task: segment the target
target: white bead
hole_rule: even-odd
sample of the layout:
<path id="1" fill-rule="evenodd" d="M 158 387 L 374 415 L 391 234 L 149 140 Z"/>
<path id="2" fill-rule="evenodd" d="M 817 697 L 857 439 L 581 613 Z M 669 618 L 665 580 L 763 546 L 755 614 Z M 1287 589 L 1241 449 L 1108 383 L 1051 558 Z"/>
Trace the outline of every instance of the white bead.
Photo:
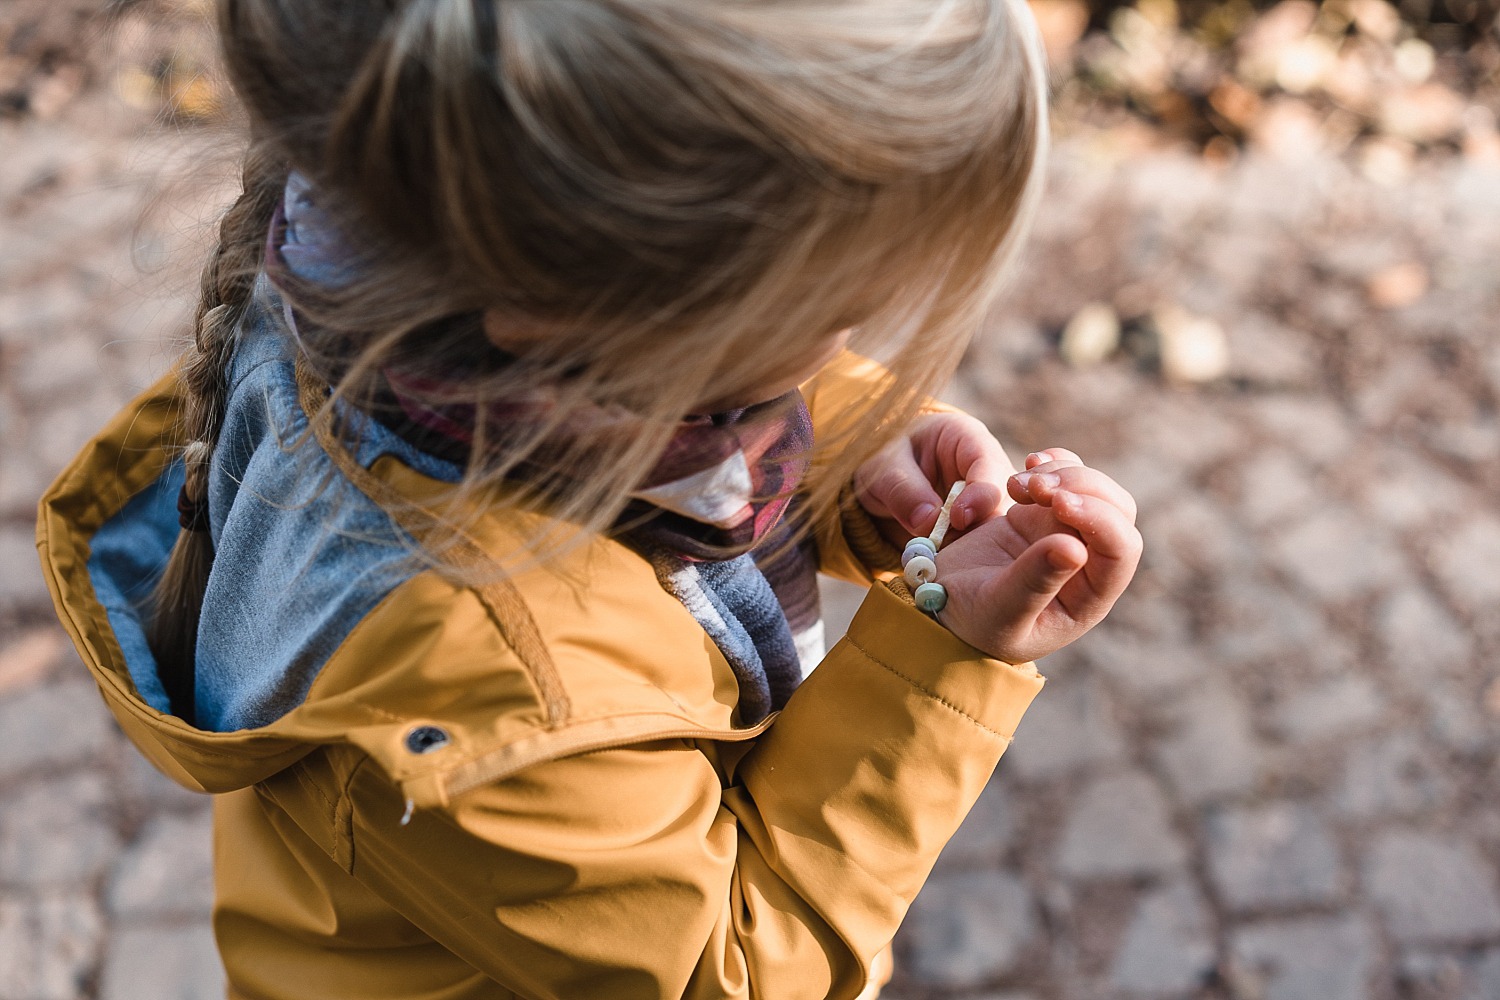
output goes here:
<path id="1" fill-rule="evenodd" d="M 914 601 L 917 607 L 922 610 L 934 614 L 942 610 L 946 604 L 947 597 L 945 588 L 941 584 L 926 582 L 917 587 L 913 595 Z"/>
<path id="2" fill-rule="evenodd" d="M 902 555 L 902 563 L 903 569 L 915 555 L 923 555 L 929 558 L 934 558 L 937 553 L 937 548 L 928 537 L 914 537 L 906 545 Z"/>
<path id="3" fill-rule="evenodd" d="M 913 587 L 930 582 L 936 578 L 937 568 L 934 560 L 924 555 L 914 555 L 907 563 L 905 567 L 905 578 L 908 584 Z"/>

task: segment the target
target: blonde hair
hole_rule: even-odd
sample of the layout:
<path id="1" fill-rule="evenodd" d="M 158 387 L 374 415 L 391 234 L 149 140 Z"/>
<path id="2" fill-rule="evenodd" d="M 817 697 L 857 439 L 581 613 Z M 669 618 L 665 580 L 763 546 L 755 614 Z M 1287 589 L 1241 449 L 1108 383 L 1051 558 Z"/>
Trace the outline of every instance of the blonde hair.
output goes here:
<path id="1" fill-rule="evenodd" d="M 271 213 L 290 168 L 305 173 L 360 252 L 350 283 L 334 290 L 289 280 L 283 290 L 302 317 L 305 360 L 356 405 L 373 401 L 378 372 L 388 364 L 441 377 L 449 400 L 507 400 L 540 384 L 558 387 L 554 422 L 500 442 L 477 435 L 458 497 L 546 510 L 559 522 L 606 531 L 683 416 L 699 401 L 752 385 L 840 329 L 856 327 L 854 345 L 885 360 L 890 374 L 857 411 L 820 425 L 809 508 L 827 513 L 854 472 L 950 375 L 995 292 L 1034 197 L 1046 132 L 1044 72 L 1032 22 L 1021 0 L 388 0 L 220 0 L 219 23 L 228 75 L 249 113 L 252 138 L 241 198 L 223 220 L 220 249 L 206 271 L 196 339 L 185 360 L 188 499 L 202 499 L 225 402 L 224 367 L 235 327 L 245 316 Z M 495 491 L 573 409 L 609 403 L 638 415 L 640 431 L 611 455 L 589 450 L 587 475 Z M 154 646 L 160 659 L 190 664 L 211 549 L 205 532 L 183 532 L 157 592 Z M 511 364 L 476 365 L 488 348 L 479 315 L 509 317 L 527 337 Z"/>

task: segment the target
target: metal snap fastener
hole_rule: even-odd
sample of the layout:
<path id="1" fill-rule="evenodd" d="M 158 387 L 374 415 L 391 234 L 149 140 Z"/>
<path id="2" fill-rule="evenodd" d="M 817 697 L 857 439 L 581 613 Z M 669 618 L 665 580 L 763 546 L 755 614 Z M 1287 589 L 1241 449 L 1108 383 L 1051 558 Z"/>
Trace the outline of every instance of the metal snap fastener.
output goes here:
<path id="1" fill-rule="evenodd" d="M 405 746 L 411 752 L 417 754 L 426 754 L 442 748 L 451 742 L 451 738 L 447 731 L 440 727 L 432 725 L 422 725 L 416 727 L 408 733 L 405 739 Z"/>

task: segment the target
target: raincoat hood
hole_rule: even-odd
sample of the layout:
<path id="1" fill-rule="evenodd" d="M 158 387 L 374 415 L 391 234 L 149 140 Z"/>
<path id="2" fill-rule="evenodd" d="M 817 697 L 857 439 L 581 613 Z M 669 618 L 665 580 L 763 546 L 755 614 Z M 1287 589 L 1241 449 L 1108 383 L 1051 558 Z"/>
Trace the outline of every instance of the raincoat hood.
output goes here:
<path id="1" fill-rule="evenodd" d="M 229 404 L 211 476 L 210 517 L 216 552 L 198 641 L 197 728 L 171 714 L 144 632 L 151 589 L 178 533 L 176 498 L 181 481 L 180 384 L 171 373 L 132 402 L 70 464 L 40 502 L 37 543 L 56 608 L 124 731 L 160 770 L 191 789 L 217 793 L 252 785 L 286 768 L 319 746 L 353 743 L 374 758 L 418 806 L 443 803 L 454 793 L 538 759 L 649 733 L 747 739 L 768 725 L 740 726 L 734 673 L 698 623 L 659 585 L 650 564 L 624 546 L 601 538 L 582 544 L 554 564 L 487 587 L 467 587 L 445 579 L 413 556 L 412 540 L 369 495 L 384 489 L 409 498 L 423 495 L 458 472 L 373 423 L 339 468 L 319 444 L 288 450 L 308 429 L 288 341 L 267 308 L 242 333 L 231 370 Z M 869 364 L 849 356 L 807 393 L 814 411 L 858 399 Z M 536 526 L 523 515 L 485 517 L 474 530 L 479 545 L 514 550 Z M 818 534 L 824 572 L 870 579 L 837 530 Z M 520 652 L 525 671 L 496 670 Z M 438 747 L 414 748 L 433 731 L 443 734 Z M 554 656 L 570 664 L 566 678 L 553 666 Z M 586 605 L 575 581 L 590 579 Z"/>

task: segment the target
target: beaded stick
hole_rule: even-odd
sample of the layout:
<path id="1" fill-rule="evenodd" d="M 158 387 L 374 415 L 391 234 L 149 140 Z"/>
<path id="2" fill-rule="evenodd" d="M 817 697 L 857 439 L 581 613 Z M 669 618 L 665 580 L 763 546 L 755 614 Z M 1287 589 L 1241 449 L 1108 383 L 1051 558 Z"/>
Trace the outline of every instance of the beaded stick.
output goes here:
<path id="1" fill-rule="evenodd" d="M 966 481 L 959 480 L 952 485 L 945 501 L 942 506 L 934 528 L 928 537 L 932 543 L 935 550 L 940 549 L 944 538 L 950 526 L 952 506 L 966 485 Z"/>

